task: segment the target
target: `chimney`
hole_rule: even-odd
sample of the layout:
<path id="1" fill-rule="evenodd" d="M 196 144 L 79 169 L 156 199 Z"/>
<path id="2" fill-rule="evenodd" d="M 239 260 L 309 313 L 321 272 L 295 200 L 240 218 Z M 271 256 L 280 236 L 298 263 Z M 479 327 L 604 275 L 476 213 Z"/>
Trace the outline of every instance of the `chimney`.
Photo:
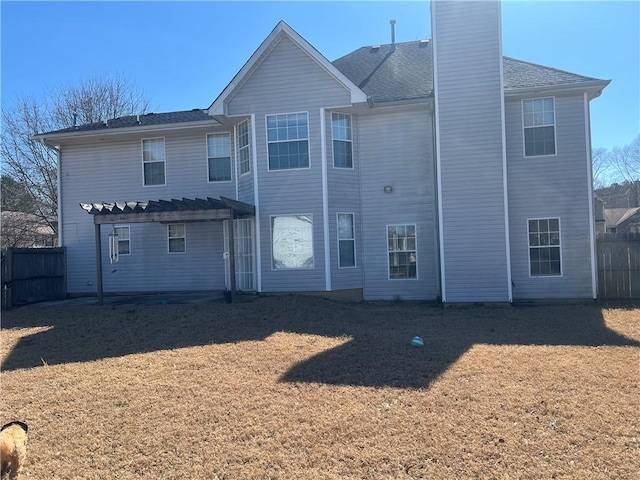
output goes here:
<path id="1" fill-rule="evenodd" d="M 395 45 L 395 27 L 396 21 L 395 19 L 391 19 L 390 21 L 391 29 L 391 44 L 394 45 Z"/>

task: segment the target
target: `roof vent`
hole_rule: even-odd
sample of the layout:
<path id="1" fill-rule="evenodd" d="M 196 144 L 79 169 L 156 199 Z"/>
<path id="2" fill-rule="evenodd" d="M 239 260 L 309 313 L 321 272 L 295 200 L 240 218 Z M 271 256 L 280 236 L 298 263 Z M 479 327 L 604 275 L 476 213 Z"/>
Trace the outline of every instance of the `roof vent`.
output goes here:
<path id="1" fill-rule="evenodd" d="M 379 51 L 380 47 L 380 45 L 374 45 L 372 46 L 371 47 L 371 52 L 375 52 Z"/>

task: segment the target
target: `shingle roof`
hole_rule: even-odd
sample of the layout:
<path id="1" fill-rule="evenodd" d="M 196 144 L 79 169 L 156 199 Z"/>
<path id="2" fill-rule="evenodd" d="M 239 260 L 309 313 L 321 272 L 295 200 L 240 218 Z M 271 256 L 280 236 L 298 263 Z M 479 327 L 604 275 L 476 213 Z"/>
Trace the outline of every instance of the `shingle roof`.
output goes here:
<path id="1" fill-rule="evenodd" d="M 431 42 L 425 40 L 399 43 L 394 46 L 389 44 L 372 47 L 363 47 L 334 61 L 333 65 L 341 71 L 353 82 L 372 97 L 373 101 L 379 103 L 427 98 L 433 96 L 433 66 Z M 503 68 L 505 89 L 511 89 L 578 84 L 582 82 L 600 81 L 597 79 L 571 73 L 553 68 L 522 61 L 504 56 Z"/>

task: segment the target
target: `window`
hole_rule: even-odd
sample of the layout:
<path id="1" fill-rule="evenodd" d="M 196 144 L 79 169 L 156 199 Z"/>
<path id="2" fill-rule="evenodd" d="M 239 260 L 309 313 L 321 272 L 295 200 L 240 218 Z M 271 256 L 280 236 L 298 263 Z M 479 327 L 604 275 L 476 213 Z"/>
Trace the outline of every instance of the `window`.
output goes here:
<path id="1" fill-rule="evenodd" d="M 214 134 L 207 135 L 208 176 L 209 182 L 231 181 L 231 138 L 229 133 Z"/>
<path id="2" fill-rule="evenodd" d="M 251 169 L 250 151 L 249 142 L 249 122 L 246 120 L 238 125 L 237 130 L 237 139 L 238 159 L 240 174 L 248 173 Z"/>
<path id="3" fill-rule="evenodd" d="M 523 113 L 525 156 L 531 156 L 554 155 L 556 152 L 555 137 L 555 125 L 554 98 L 541 98 L 541 99 L 522 100 Z"/>
<path id="4" fill-rule="evenodd" d="M 309 168 L 308 118 L 307 120 L 307 113 L 295 113 L 293 114 L 272 115 L 266 116 L 267 128 L 267 134 L 269 170 L 289 169 L 298 168 Z"/>
<path id="5" fill-rule="evenodd" d="M 155 139 L 143 139 L 142 141 L 144 186 L 165 185 L 165 157 L 164 138 L 157 138 Z"/>
<path id="6" fill-rule="evenodd" d="M 184 223 L 179 223 L 175 224 L 168 224 L 168 249 L 169 253 L 182 253 L 186 252 L 186 231 Z"/>
<path id="7" fill-rule="evenodd" d="M 528 220 L 529 254 L 531 276 L 561 276 L 560 223 L 559 218 L 552 218 L 550 219 L 534 219 Z"/>
<path id="8" fill-rule="evenodd" d="M 311 269 L 314 267 L 313 246 L 313 224 L 311 215 L 287 215 L 271 217 L 272 249 L 272 268 L 277 270 L 282 269 Z"/>
<path id="9" fill-rule="evenodd" d="M 334 167 L 341 168 L 353 168 L 352 140 L 351 125 L 351 116 L 346 114 L 332 113 L 332 125 L 333 147 L 333 157 Z"/>
<path id="10" fill-rule="evenodd" d="M 415 225 L 389 225 L 387 229 L 388 255 L 389 265 L 389 279 L 413 279 L 417 278 L 417 274 L 416 259 L 417 255 L 416 242 L 416 229 Z"/>
<path id="11" fill-rule="evenodd" d="M 130 226 L 114 226 L 113 231 L 118 237 L 118 255 L 128 255 L 131 253 L 130 242 Z"/>
<path id="12" fill-rule="evenodd" d="M 346 268 L 355 267 L 355 235 L 354 214 L 350 213 L 337 213 L 338 245 L 339 254 L 338 259 L 338 264 L 339 268 Z"/>

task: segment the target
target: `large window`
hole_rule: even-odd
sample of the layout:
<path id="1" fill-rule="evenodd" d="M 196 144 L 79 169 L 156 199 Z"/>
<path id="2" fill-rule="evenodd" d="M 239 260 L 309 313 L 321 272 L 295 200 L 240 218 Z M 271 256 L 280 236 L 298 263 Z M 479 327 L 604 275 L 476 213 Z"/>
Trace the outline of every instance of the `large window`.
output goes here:
<path id="1" fill-rule="evenodd" d="M 412 224 L 407 225 L 388 225 L 387 230 L 388 258 L 389 266 L 389 279 L 413 279 L 417 278 L 417 259 L 416 236 L 416 226 Z"/>
<path id="2" fill-rule="evenodd" d="M 354 214 L 350 213 L 337 213 L 338 246 L 339 254 L 338 258 L 339 264 L 338 263 L 339 268 L 346 268 L 355 267 L 355 235 Z"/>
<path id="3" fill-rule="evenodd" d="M 144 186 L 165 185 L 165 144 L 163 138 L 156 138 L 152 139 L 142 139 L 143 173 L 143 178 Z"/>
<path id="4" fill-rule="evenodd" d="M 209 182 L 227 181 L 231 181 L 231 138 L 229 133 L 221 133 L 217 134 L 207 135 L 208 176 Z"/>
<path id="5" fill-rule="evenodd" d="M 531 99 L 522 101 L 523 113 L 524 137 L 525 156 L 532 156 L 553 155 L 556 153 L 555 134 L 555 119 L 554 98 L 549 98 Z"/>
<path id="6" fill-rule="evenodd" d="M 184 223 L 178 223 L 174 224 L 168 224 L 167 228 L 168 238 L 168 253 L 182 253 L 186 252 L 186 229 Z"/>
<path id="7" fill-rule="evenodd" d="M 118 237 L 118 255 L 128 255 L 131 253 L 130 238 L 130 226 L 114 226 L 113 231 Z"/>
<path id="8" fill-rule="evenodd" d="M 309 167 L 308 119 L 307 113 L 294 113 L 292 114 L 270 115 L 266 116 L 269 166 L 270 170 L 301 168 Z"/>
<path id="9" fill-rule="evenodd" d="M 558 276 L 562 275 L 561 262 L 560 223 L 559 217 L 549 219 L 532 219 L 528 220 L 529 253 L 530 265 L 530 276 Z"/>
<path id="10" fill-rule="evenodd" d="M 277 270 L 282 269 L 310 269 L 314 267 L 313 244 L 313 223 L 311 215 L 285 215 L 271 217 L 272 249 L 272 268 Z"/>
<path id="11" fill-rule="evenodd" d="M 238 160 L 240 174 L 248 173 L 251 169 L 251 163 L 249 141 L 249 123 L 247 119 L 238 125 L 237 130 L 237 138 Z"/>
<path id="12" fill-rule="evenodd" d="M 351 116 L 346 114 L 332 113 L 332 127 L 333 149 L 333 157 L 334 167 L 343 168 L 353 168 L 352 137 Z"/>

